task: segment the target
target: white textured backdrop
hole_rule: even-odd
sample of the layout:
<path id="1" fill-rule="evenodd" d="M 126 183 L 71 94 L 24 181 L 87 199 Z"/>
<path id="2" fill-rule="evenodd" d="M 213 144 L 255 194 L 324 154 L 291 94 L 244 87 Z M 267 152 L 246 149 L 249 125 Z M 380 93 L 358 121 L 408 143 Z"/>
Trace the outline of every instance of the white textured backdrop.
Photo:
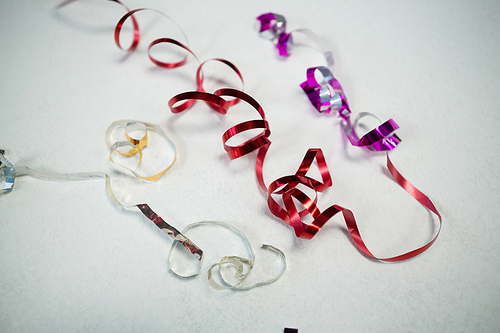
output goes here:
<path id="1" fill-rule="evenodd" d="M 270 214 L 254 174 L 255 153 L 231 162 L 222 148 L 221 134 L 242 119 L 255 119 L 256 112 L 241 104 L 222 117 L 200 103 L 182 115 L 172 115 L 165 104 L 175 94 L 195 88 L 196 61 L 190 57 L 186 66 L 172 70 L 157 69 L 146 56 L 147 43 L 157 37 L 183 38 L 173 25 L 155 13 L 139 13 L 138 19 L 145 36 L 136 53 L 128 55 L 114 46 L 113 27 L 124 12 L 115 2 L 79 1 L 57 10 L 58 1 L 0 1 L 0 148 L 15 165 L 27 165 L 37 170 L 62 173 L 104 171 L 116 176 L 117 168 L 108 161 L 104 132 L 117 119 L 135 119 L 160 125 L 174 138 L 180 152 L 178 163 L 158 182 L 144 185 L 125 177 L 120 184 L 138 202 L 146 202 L 164 219 L 180 229 L 192 222 L 217 219 L 234 225 L 248 236 L 258 256 L 252 282 L 270 277 L 277 267 L 274 258 L 258 248 L 264 242 L 284 250 L 289 268 L 279 282 L 246 292 L 213 290 L 206 281 L 206 268 L 195 278 L 182 280 L 167 271 L 166 259 L 172 240 L 141 215 L 118 208 L 107 196 L 103 182 L 49 182 L 27 177 L 17 178 L 13 192 L 0 196 L 0 332 L 130 332 L 282 332 L 284 327 L 296 327 L 301 332 L 499 331 L 500 323 L 499 167 L 500 5 L 498 1 L 232 1 L 126 1 L 130 8 L 149 7 L 166 13 L 182 27 L 200 61 L 215 57 L 229 59 L 242 71 L 246 91 L 261 103 L 270 123 L 272 145 L 264 168 L 266 182 L 295 172 L 308 147 L 323 148 L 335 185 L 320 196 L 320 209 L 336 203 L 353 210 L 369 249 L 378 256 L 398 255 L 425 243 L 436 229 L 436 220 L 383 172 L 384 155 L 367 153 L 347 144 L 333 115 L 315 114 L 298 85 L 304 80 L 307 67 L 325 64 L 319 52 L 310 47 L 297 47 L 290 59 L 279 60 L 271 43 L 259 37 L 253 29 L 255 16 L 270 11 L 285 15 L 290 29 L 309 28 L 329 41 L 336 61 L 334 73 L 342 84 L 354 113 L 371 112 L 384 119 L 393 118 L 400 126 L 401 144 L 390 156 L 402 175 L 430 197 L 444 218 L 443 231 L 433 247 L 417 258 L 397 264 L 384 264 L 367 259 L 353 246 L 340 216 L 333 218 L 312 241 L 294 238 L 293 230 Z M 220 250 L 218 242 L 233 241 L 216 235 L 193 240 L 208 252 Z"/>

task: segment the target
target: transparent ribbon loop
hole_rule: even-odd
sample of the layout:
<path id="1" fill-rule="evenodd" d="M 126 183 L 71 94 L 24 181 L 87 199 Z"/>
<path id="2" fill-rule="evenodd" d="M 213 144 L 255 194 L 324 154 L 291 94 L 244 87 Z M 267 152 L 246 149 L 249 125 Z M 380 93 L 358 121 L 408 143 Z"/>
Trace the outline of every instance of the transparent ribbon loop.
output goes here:
<path id="1" fill-rule="evenodd" d="M 270 245 L 262 245 L 264 249 L 272 250 L 278 254 L 282 263 L 282 268 L 277 276 L 267 281 L 259 282 L 249 286 L 243 286 L 243 284 L 253 270 L 255 259 L 255 254 L 249 241 L 245 235 L 238 229 L 226 223 L 217 221 L 204 221 L 190 224 L 180 232 L 185 235 L 192 229 L 202 226 L 215 226 L 227 229 L 239 236 L 243 242 L 251 258 L 246 258 L 238 256 L 225 256 L 217 263 L 211 265 L 207 272 L 207 277 L 210 285 L 217 290 L 233 289 L 238 290 L 249 290 L 257 287 L 275 282 L 282 276 L 286 269 L 286 262 L 284 253 L 280 250 Z M 168 256 L 167 264 L 169 269 L 175 274 L 185 278 L 197 275 L 201 270 L 203 263 L 203 257 L 199 260 L 195 270 L 190 273 L 182 273 L 175 270 L 172 266 L 172 256 L 179 243 L 173 243 Z M 225 278 L 220 269 L 228 265 L 230 265 L 236 268 L 235 277 L 238 283 L 231 283 Z M 213 276 L 216 268 L 218 269 L 218 276 L 222 283 L 216 282 Z"/>
<path id="2" fill-rule="evenodd" d="M 322 66 L 308 68 L 306 74 L 308 79 L 299 85 L 304 91 L 315 108 L 320 112 L 324 112 L 329 113 L 333 110 L 338 112 L 339 116 L 345 119 L 349 117 L 351 112 L 343 90 L 338 80 L 334 77 L 329 68 Z M 319 83 L 316 78 L 316 72 L 318 72 L 322 75 L 322 79 Z"/>
<path id="3" fill-rule="evenodd" d="M 141 153 L 141 161 L 138 163 L 140 164 L 142 160 L 142 150 L 147 144 L 148 140 L 147 133 L 147 129 L 145 124 L 140 122 L 129 122 L 125 127 L 125 134 L 127 141 L 134 145 L 133 149 L 125 153 L 123 153 L 117 150 L 116 151 L 118 154 L 129 157 L 133 156 L 138 153 Z M 136 139 L 132 138 L 128 133 L 132 131 L 139 131 L 145 133 L 140 139 Z"/>
<path id="4" fill-rule="evenodd" d="M 135 170 L 133 170 L 122 165 L 119 165 L 128 170 L 138 178 L 149 181 L 156 181 L 168 171 L 176 161 L 176 146 L 168 135 L 156 125 L 128 120 L 114 121 L 108 128 L 106 132 L 106 140 L 110 149 L 109 158 L 111 162 L 116 163 L 112 157 L 114 153 L 129 157 L 133 156 L 139 153 L 139 161 Z M 147 130 L 155 132 L 165 139 L 173 150 L 174 154 L 174 158 L 168 166 L 156 174 L 151 176 L 143 176 L 136 172 L 137 169 L 142 162 L 142 158 L 143 154 L 142 151 L 147 145 Z M 112 144 L 110 142 L 111 133 L 118 127 L 124 127 L 126 137 L 128 141 L 119 141 Z M 144 136 L 140 139 L 134 139 L 129 136 L 129 131 L 139 130 L 144 132 Z M 122 147 L 130 147 L 129 151 L 124 153 L 117 150 Z"/>

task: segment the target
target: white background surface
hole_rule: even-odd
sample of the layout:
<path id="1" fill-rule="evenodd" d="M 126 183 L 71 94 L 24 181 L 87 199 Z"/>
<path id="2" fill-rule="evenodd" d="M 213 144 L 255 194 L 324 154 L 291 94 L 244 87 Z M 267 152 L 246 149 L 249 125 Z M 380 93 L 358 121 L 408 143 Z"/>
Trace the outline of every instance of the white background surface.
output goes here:
<path id="1" fill-rule="evenodd" d="M 253 29 L 254 17 L 270 11 L 285 15 L 289 29 L 308 28 L 330 41 L 336 62 L 334 73 L 344 87 L 353 112 L 372 112 L 384 120 L 392 117 L 402 128 L 397 132 L 404 141 L 390 156 L 404 177 L 429 196 L 444 217 L 443 231 L 434 246 L 417 258 L 397 264 L 385 264 L 367 259 L 353 246 L 340 215 L 333 218 L 313 240 L 296 239 L 292 229 L 271 215 L 254 176 L 255 153 L 231 162 L 222 148 L 221 133 L 242 120 L 257 119 L 255 111 L 242 104 L 221 117 L 200 102 L 182 115 L 171 114 L 166 103 L 175 94 L 195 88 L 196 61 L 191 56 L 186 66 L 172 70 L 159 69 L 150 62 L 144 50 L 155 37 L 182 38 L 175 26 L 157 14 L 137 15 L 144 37 L 136 53 L 127 55 L 113 44 L 113 27 L 124 12 L 117 4 L 98 1 L 79 1 L 57 11 L 57 1 L 25 1 L 0 2 L 0 144 L 11 162 L 43 171 L 62 173 L 104 171 L 117 178 L 118 168 L 108 161 L 104 132 L 115 119 L 134 119 L 158 124 L 174 138 L 180 152 L 177 164 L 158 182 L 144 185 L 128 176 L 117 183 L 121 193 L 129 191 L 132 202 L 146 202 L 167 221 L 180 229 L 192 222 L 211 219 L 230 223 L 245 233 L 256 251 L 256 269 L 250 278 L 253 283 L 271 277 L 277 269 L 275 257 L 258 248 L 264 242 L 284 250 L 289 268 L 279 282 L 246 292 L 213 290 L 206 280 L 207 260 L 200 276 L 186 280 L 177 278 L 167 270 L 166 259 L 172 241 L 141 214 L 120 209 L 107 196 L 103 181 L 53 182 L 26 177 L 17 178 L 13 192 L 0 197 L 0 331 L 5 332 L 97 331 L 238 332 L 282 332 L 284 327 L 295 327 L 304 332 L 498 331 L 500 324 L 499 166 L 500 6 L 497 1 L 289 1 L 205 2 L 127 1 L 129 8 L 148 7 L 167 13 L 184 29 L 193 51 L 202 60 L 218 57 L 232 61 L 244 75 L 246 91 L 262 104 L 272 128 L 272 145 L 264 168 L 266 183 L 295 171 L 308 147 L 323 148 L 335 185 L 320 196 L 320 209 L 336 203 L 353 210 L 370 251 L 382 257 L 396 255 L 426 243 L 436 230 L 437 221 L 384 173 L 385 156 L 351 147 L 341 133 L 335 116 L 315 113 L 299 86 L 308 67 L 325 64 L 320 53 L 310 47 L 297 47 L 290 59 L 279 60 L 271 43 L 259 37 Z M 212 229 L 193 240 L 217 260 L 238 241 Z"/>

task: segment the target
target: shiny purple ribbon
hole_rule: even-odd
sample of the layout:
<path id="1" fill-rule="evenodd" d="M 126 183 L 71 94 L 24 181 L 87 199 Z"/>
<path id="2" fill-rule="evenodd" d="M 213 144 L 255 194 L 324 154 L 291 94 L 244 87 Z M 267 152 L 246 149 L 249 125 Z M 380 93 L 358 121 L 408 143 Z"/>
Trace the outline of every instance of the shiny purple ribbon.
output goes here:
<path id="1" fill-rule="evenodd" d="M 338 112 L 341 118 L 348 119 L 351 113 L 348 103 L 342 88 L 338 80 L 336 79 L 328 68 L 324 66 L 320 66 L 318 67 L 314 67 L 307 69 L 307 80 L 300 85 L 308 97 L 311 102 L 319 112 L 324 112 L 329 113 L 333 110 Z M 318 82 L 315 75 L 318 71 L 323 77 L 322 81 Z"/>
<path id="2" fill-rule="evenodd" d="M 393 119 L 390 119 L 378 126 L 359 138 L 355 130 L 358 121 L 363 117 L 367 116 L 377 117 L 370 113 L 360 113 L 352 125 L 349 119 L 344 120 L 341 125 L 347 137 L 352 145 L 359 147 L 366 147 L 371 150 L 380 151 L 387 151 L 392 150 L 402 141 L 396 134 L 392 133 L 399 128 L 399 127 Z"/>
<path id="3" fill-rule="evenodd" d="M 366 147 L 371 150 L 382 151 L 393 150 L 402 140 L 393 132 L 399 127 L 394 120 L 390 119 L 374 129 L 359 138 L 355 130 L 356 125 L 360 118 L 367 116 L 375 116 L 368 113 L 361 113 L 352 125 L 350 119 L 351 112 L 344 92 L 339 82 L 327 67 L 323 66 L 308 68 L 306 74 L 307 79 L 300 85 L 308 97 L 313 106 L 320 112 L 324 112 L 329 113 L 333 110 L 338 112 L 339 116 L 343 118 L 342 128 L 352 145 L 359 147 Z M 322 78 L 319 83 L 316 77 L 316 73 L 320 73 Z"/>
<path id="4" fill-rule="evenodd" d="M 279 36 L 286 31 L 286 22 L 285 18 L 281 15 L 272 13 L 267 13 L 259 16 L 256 19 L 260 22 L 259 33 L 266 35 L 271 39 L 273 39 Z"/>
<path id="5" fill-rule="evenodd" d="M 329 68 L 325 66 L 314 67 L 308 68 L 306 74 L 306 81 L 300 84 L 313 106 L 320 112 L 324 112 L 329 113 L 333 110 L 338 112 L 338 116 L 343 118 L 341 126 L 352 145 L 359 147 L 366 147 L 371 150 L 382 151 L 393 150 L 402 140 L 393 132 L 400 127 L 391 119 L 390 119 L 367 133 L 360 138 L 355 131 L 356 125 L 360 118 L 367 116 L 375 116 L 368 113 L 361 113 L 352 125 L 350 120 L 351 112 L 346 96 L 340 83 L 333 75 Z M 286 19 L 281 15 L 271 13 L 267 13 L 256 17 L 260 24 L 259 33 L 263 36 L 275 41 L 280 56 L 289 56 L 293 45 L 292 32 L 286 33 Z M 305 34 L 318 44 L 322 50 L 329 65 L 333 66 L 333 61 L 331 53 L 326 47 L 324 42 L 313 32 L 307 29 L 300 29 L 295 32 L 300 32 Z M 316 79 L 321 75 L 323 79 Z"/>
<path id="6" fill-rule="evenodd" d="M 277 42 L 276 46 L 278 50 L 280 56 L 289 56 L 293 42 L 292 38 L 291 33 L 286 33 L 286 22 L 285 18 L 281 15 L 273 13 L 267 13 L 261 15 L 256 18 L 260 23 L 259 32 L 261 35 L 269 39 L 273 40 L 277 38 Z"/>

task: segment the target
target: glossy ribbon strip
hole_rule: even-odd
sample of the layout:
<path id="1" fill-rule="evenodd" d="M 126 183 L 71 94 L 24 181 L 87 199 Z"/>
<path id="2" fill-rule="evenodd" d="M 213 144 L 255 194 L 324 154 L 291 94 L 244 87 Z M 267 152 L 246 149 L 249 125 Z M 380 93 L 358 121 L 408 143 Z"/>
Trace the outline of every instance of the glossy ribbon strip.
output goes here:
<path id="1" fill-rule="evenodd" d="M 173 110 L 176 103 L 184 99 L 197 98 L 204 100 L 210 100 L 220 108 L 219 112 L 225 114 L 229 107 L 221 97 L 228 96 L 239 98 L 254 107 L 261 116 L 261 120 L 252 120 L 233 126 L 223 134 L 223 145 L 230 158 L 234 159 L 245 155 L 253 151 L 258 150 L 256 165 L 256 174 L 258 182 L 268 195 L 268 206 L 271 212 L 293 228 L 297 237 L 309 239 L 313 238 L 323 225 L 338 213 L 342 213 L 351 237 L 362 252 L 375 259 L 388 262 L 406 260 L 421 253 L 433 244 L 439 233 L 427 244 L 422 247 L 404 254 L 388 258 L 379 258 L 370 252 L 363 241 L 353 214 L 350 210 L 338 205 L 332 205 L 322 213 L 317 206 L 317 193 L 323 191 L 333 184 L 326 162 L 321 149 L 309 149 L 296 174 L 279 178 L 271 183 L 268 188 L 264 183 L 263 172 L 264 160 L 271 143 L 269 139 L 270 131 L 263 109 L 252 97 L 243 92 L 232 89 L 220 89 L 213 93 L 200 95 L 196 92 L 183 93 L 173 97 L 168 104 Z M 441 229 L 441 218 L 435 209 L 429 199 L 422 194 L 415 196 L 418 190 L 405 180 L 404 185 L 399 181 L 403 178 L 391 163 L 391 173 L 401 186 L 420 202 L 431 203 L 424 206 L 439 216 Z M 226 141 L 230 138 L 247 130 L 256 128 L 263 128 L 262 132 L 238 146 L 227 146 Z M 306 175 L 315 159 L 323 181 L 316 180 Z M 300 184 L 312 189 L 316 193 L 316 197 L 312 199 L 296 187 Z M 309 213 L 315 220 L 310 224 L 306 224 L 302 220 Z M 284 207 L 280 206 L 272 195 L 282 195 Z M 305 209 L 299 212 L 296 207 L 294 200 L 300 202 Z M 390 161 L 387 155 L 388 167 Z"/>
<path id="2" fill-rule="evenodd" d="M 372 150 L 383 151 L 394 149 L 402 140 L 393 132 L 400 127 L 391 119 L 383 123 L 360 138 L 357 135 L 355 129 L 357 123 L 361 117 L 370 115 L 378 119 L 376 116 L 365 112 L 360 114 L 356 120 L 355 124 L 351 124 L 350 119 L 351 112 L 344 92 L 339 82 L 333 75 L 329 67 L 333 67 L 333 54 L 329 51 L 325 41 L 313 32 L 307 29 L 300 29 L 287 33 L 285 18 L 281 15 L 269 13 L 256 17 L 260 24 L 259 33 L 270 35 L 272 39 L 277 39 L 276 46 L 279 52 L 280 56 L 289 56 L 293 43 L 292 32 L 304 34 L 312 40 L 319 46 L 327 61 L 328 67 L 322 66 L 314 67 L 307 69 L 306 74 L 306 80 L 300 85 L 308 97 L 312 105 L 320 112 L 324 112 L 329 113 L 333 110 L 338 112 L 339 117 L 343 118 L 342 128 L 352 145 L 360 147 L 367 147 Z M 316 74 L 323 76 L 319 83 L 316 78 Z"/>
<path id="3" fill-rule="evenodd" d="M 286 21 L 285 17 L 279 14 L 271 13 L 267 13 L 261 15 L 256 18 L 259 22 L 259 25 L 257 29 L 262 37 L 275 41 L 276 47 L 280 56 L 288 57 L 291 53 L 293 48 L 293 38 L 292 34 L 303 34 L 314 42 L 321 50 L 329 67 L 333 66 L 334 62 L 332 54 L 325 40 L 314 32 L 308 29 L 297 29 L 290 32 L 286 32 Z"/>
<path id="4" fill-rule="evenodd" d="M 268 204 L 270 209 L 274 214 L 293 227 L 297 237 L 312 238 L 326 222 L 338 212 L 342 212 L 351 237 L 363 253 L 378 260 L 390 262 L 405 260 L 415 256 L 427 250 L 436 240 L 442 227 L 442 218 L 429 198 L 409 183 L 396 169 L 387 155 L 387 167 L 391 174 L 398 183 L 402 187 L 418 201 L 438 217 L 440 224 L 438 232 L 426 245 L 414 250 L 398 256 L 387 258 L 378 258 L 369 251 L 362 239 L 352 212 L 338 205 L 329 206 L 322 214 L 316 206 L 317 194 L 314 200 L 296 188 L 296 184 L 301 184 L 317 192 L 322 191 L 324 186 L 331 186 L 331 179 L 322 154 L 318 151 L 310 150 L 306 156 L 301 166 L 295 175 L 283 177 L 270 184 L 268 191 Z M 362 117 L 371 116 L 380 121 L 376 116 L 365 112 L 359 114 L 352 124 L 350 118 L 351 112 L 343 89 L 328 67 L 320 66 L 307 69 L 306 80 L 300 85 L 315 108 L 320 112 L 337 111 L 342 119 L 341 126 L 352 145 L 378 151 L 388 151 L 393 149 L 401 142 L 400 138 L 393 132 L 400 127 L 391 119 L 383 123 L 365 134 L 360 139 L 356 131 L 357 124 Z M 256 17 L 260 24 L 260 33 L 266 32 L 271 33 L 272 38 L 278 38 L 277 47 L 281 56 L 288 56 L 291 42 L 291 33 L 286 33 L 285 17 L 269 13 Z M 315 157 L 324 183 L 316 182 L 305 176 L 312 161 Z M 265 189 L 262 177 L 262 166 L 268 148 L 259 151 L 257 162 L 257 176 L 261 187 Z M 280 206 L 272 197 L 273 194 L 282 194 L 284 207 Z M 308 225 L 302 222 L 302 217 L 309 214 L 314 218 L 314 222 Z M 333 65 L 333 58 L 331 52 L 323 52 L 328 55 L 327 60 L 329 66 Z M 305 209 L 299 213 L 294 202 L 299 201 Z M 323 77 L 318 81 L 317 76 Z"/>
<path id="5" fill-rule="evenodd" d="M 255 260 L 255 255 L 249 241 L 241 231 L 230 225 L 222 222 L 212 221 L 201 221 L 203 222 L 192 223 L 182 230 L 182 234 L 187 234 L 191 229 L 203 226 L 215 226 L 227 229 L 239 236 L 243 242 L 251 258 L 245 258 L 237 256 L 225 256 L 217 263 L 212 264 L 208 271 L 208 279 L 210 284 L 214 289 L 221 290 L 227 289 L 248 290 L 264 285 L 272 283 L 278 280 L 282 276 L 286 269 L 286 262 L 284 253 L 280 250 L 270 245 L 262 245 L 262 248 L 270 250 L 278 254 L 282 263 L 280 272 L 277 276 L 267 281 L 259 282 L 249 286 L 244 286 L 243 284 L 252 271 Z M 202 261 L 200 261 L 195 271 L 187 274 L 183 274 L 175 270 L 171 265 L 172 255 L 177 250 L 178 243 L 173 243 L 168 258 L 168 268 L 175 274 L 182 277 L 190 277 L 198 274 L 202 266 Z M 236 268 L 235 276 L 238 283 L 230 283 L 224 276 L 221 269 L 227 266 L 232 266 Z M 222 284 L 218 283 L 213 277 L 214 269 L 218 269 L 219 280 L 221 280 Z"/>

